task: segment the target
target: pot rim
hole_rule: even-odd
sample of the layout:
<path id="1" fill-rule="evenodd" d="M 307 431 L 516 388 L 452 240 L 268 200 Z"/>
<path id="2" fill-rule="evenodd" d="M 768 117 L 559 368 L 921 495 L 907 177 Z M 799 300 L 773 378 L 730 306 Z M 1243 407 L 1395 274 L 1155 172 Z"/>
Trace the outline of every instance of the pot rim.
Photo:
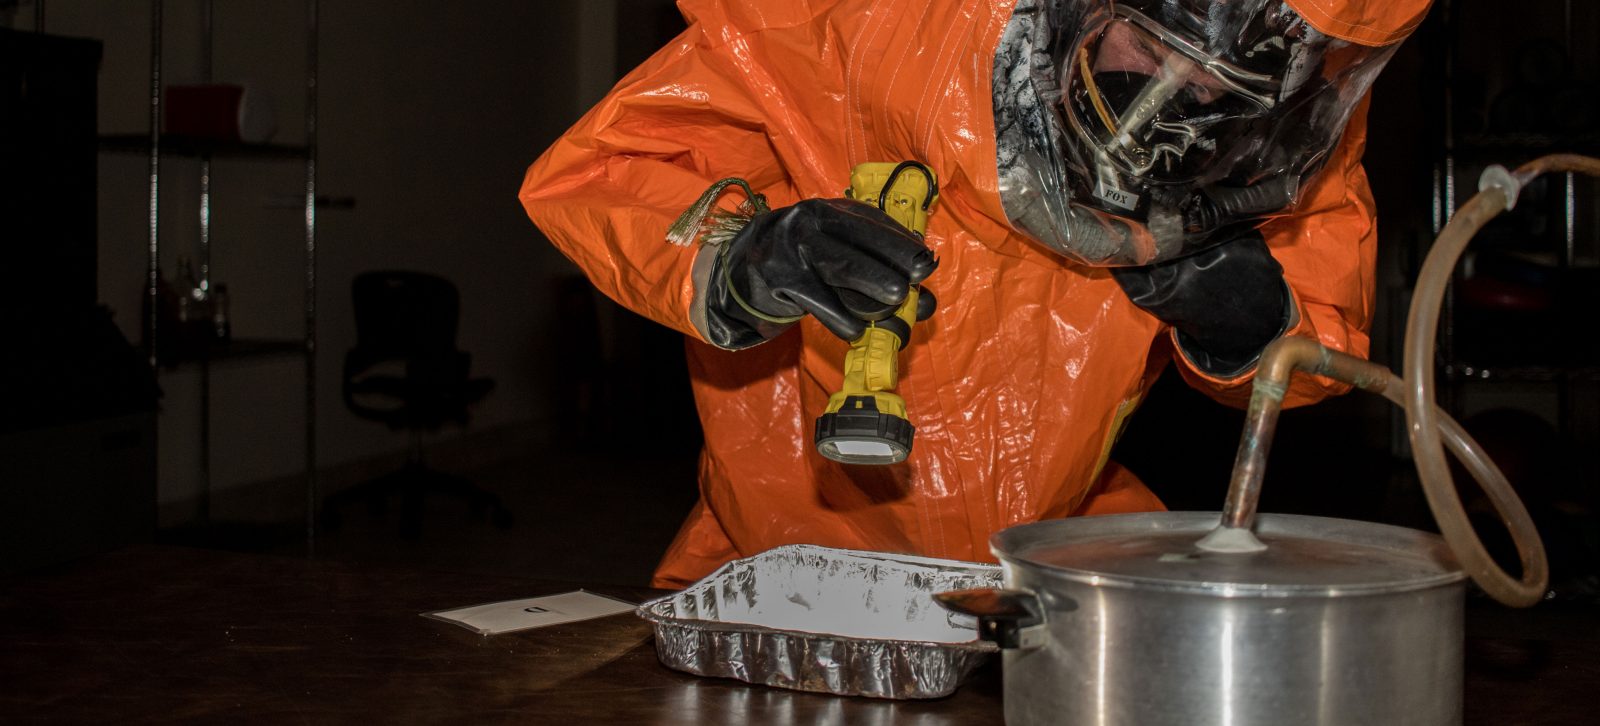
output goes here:
<path id="1" fill-rule="evenodd" d="M 1334 518 L 1286 514 L 1263 514 L 1258 517 L 1258 527 L 1284 524 L 1356 526 L 1377 532 L 1408 537 L 1431 545 L 1433 552 L 1446 558 L 1439 566 L 1451 568 L 1437 574 L 1395 582 L 1316 584 L 1257 584 L 1201 581 L 1183 582 L 1138 575 L 1110 574 L 1071 566 L 1034 562 L 1006 550 L 1000 542 L 1008 531 L 1069 520 L 1054 520 L 1014 526 L 993 534 L 989 539 L 990 551 L 1004 566 L 1006 587 L 1016 586 L 1012 576 L 1013 569 L 1035 576 L 1086 586 L 1210 596 L 1227 599 L 1240 598 L 1278 599 L 1314 597 L 1321 599 L 1386 595 L 1447 587 L 1463 583 L 1468 577 L 1458 566 L 1443 539 L 1435 534 L 1393 525 Z M 1132 514 L 1107 515 L 1091 518 L 1102 521 L 1157 515 L 1181 521 L 1219 521 L 1221 514 L 1209 512 L 1147 512 Z"/>
<path id="2" fill-rule="evenodd" d="M 1252 598 L 1265 599 L 1284 599 L 1314 597 L 1318 599 L 1385 595 L 1439 588 L 1463 582 L 1467 578 L 1464 572 L 1447 573 L 1432 579 L 1409 582 L 1403 584 L 1349 585 L 1243 585 L 1235 583 L 1174 583 L 1155 579 L 1132 576 L 1112 576 L 1062 568 L 1050 569 L 1031 563 L 1018 561 L 995 552 L 1004 564 L 1014 565 L 1033 574 L 1092 587 L 1202 595 L 1228 599 Z M 1017 587 L 1014 583 L 1007 582 L 1007 587 Z"/>

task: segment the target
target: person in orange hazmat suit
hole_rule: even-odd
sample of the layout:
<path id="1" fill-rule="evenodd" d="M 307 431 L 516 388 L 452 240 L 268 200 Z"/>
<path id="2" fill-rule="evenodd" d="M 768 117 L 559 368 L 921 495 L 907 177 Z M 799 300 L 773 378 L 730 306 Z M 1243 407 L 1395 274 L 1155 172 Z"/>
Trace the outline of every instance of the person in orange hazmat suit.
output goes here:
<path id="1" fill-rule="evenodd" d="M 736 558 L 792 542 L 986 561 L 988 536 L 1008 526 L 1047 518 L 1161 509 L 1159 500 L 1107 457 L 1117 434 L 1157 374 L 1174 359 L 1187 381 L 1227 404 L 1244 402 L 1260 350 L 1279 335 L 1305 336 L 1357 356 L 1367 354 L 1375 259 L 1375 216 L 1362 166 L 1367 90 L 1393 49 L 1423 18 L 1426 0 L 679 0 L 690 28 L 622 81 L 528 169 L 519 197 L 532 220 L 603 292 L 632 310 L 685 333 L 693 388 L 706 439 L 699 466 L 701 497 L 656 570 L 657 586 L 683 586 Z M 916 447 L 901 465 L 855 467 L 823 458 L 812 448 L 810 424 L 840 385 L 847 342 L 919 283 L 933 291 L 902 354 L 899 390 L 916 424 Z M 940 195 L 923 238 L 908 233 L 870 205 L 838 199 L 857 163 L 923 162 L 938 176 Z M 715 180 L 745 178 L 772 206 L 721 243 L 687 247 L 666 243 L 667 230 Z M 1299 378 L 1287 393 L 1288 405 L 1306 404 L 1343 390 L 1325 379 Z"/>

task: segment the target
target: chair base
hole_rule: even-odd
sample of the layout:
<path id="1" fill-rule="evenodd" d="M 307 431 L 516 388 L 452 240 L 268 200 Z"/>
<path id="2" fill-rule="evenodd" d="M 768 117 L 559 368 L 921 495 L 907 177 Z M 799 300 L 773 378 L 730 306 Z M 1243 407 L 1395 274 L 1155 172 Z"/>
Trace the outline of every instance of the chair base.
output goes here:
<path id="1" fill-rule="evenodd" d="M 326 497 L 322 506 L 322 519 L 328 529 L 337 529 L 341 523 L 341 512 L 354 502 L 365 500 L 374 516 L 381 516 L 386 512 L 389 499 L 397 495 L 401 498 L 400 534 L 403 539 L 414 540 L 421 538 L 425 499 L 430 496 L 443 496 L 469 504 L 472 520 L 485 519 L 499 529 L 512 527 L 514 517 L 497 496 L 484 490 L 465 478 L 436 471 L 419 462 L 413 461 L 400 470 L 380 476 Z"/>

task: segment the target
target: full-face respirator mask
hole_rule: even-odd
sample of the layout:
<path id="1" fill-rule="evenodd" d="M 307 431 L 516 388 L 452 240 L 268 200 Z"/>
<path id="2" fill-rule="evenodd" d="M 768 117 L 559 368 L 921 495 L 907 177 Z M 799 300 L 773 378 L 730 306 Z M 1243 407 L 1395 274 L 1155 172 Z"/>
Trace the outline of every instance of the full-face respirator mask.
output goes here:
<path id="1" fill-rule="evenodd" d="M 1315 30 L 1283 0 L 1038 0 L 1040 28 L 1027 52 L 1033 94 L 1038 100 L 1038 117 L 1010 169 L 1001 168 L 1001 198 L 1010 221 L 1020 232 L 1079 263 L 1092 266 L 1146 265 L 1175 259 L 1234 238 L 1271 217 L 1292 212 L 1301 188 L 1319 169 L 1342 135 L 1345 124 L 1393 49 L 1348 43 Z"/>

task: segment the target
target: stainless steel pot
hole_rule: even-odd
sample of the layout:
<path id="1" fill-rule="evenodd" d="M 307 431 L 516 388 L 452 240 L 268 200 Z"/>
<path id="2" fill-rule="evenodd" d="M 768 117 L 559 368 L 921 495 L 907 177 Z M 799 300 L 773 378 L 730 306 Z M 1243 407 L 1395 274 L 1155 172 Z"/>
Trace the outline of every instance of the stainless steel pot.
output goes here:
<path id="1" fill-rule="evenodd" d="M 1218 523 L 1218 514 L 1161 512 L 1048 521 L 1010 528 L 991 537 L 991 549 L 1002 563 L 1004 588 L 961 591 L 937 596 L 947 608 L 979 617 L 979 635 L 1004 647 L 1005 716 L 1008 724 L 1246 725 L 1251 724 L 1455 724 L 1461 721 L 1464 578 L 1441 537 L 1380 524 L 1291 515 L 1259 515 L 1254 533 L 1267 548 L 1248 553 L 1207 551 L 1194 545 Z"/>

